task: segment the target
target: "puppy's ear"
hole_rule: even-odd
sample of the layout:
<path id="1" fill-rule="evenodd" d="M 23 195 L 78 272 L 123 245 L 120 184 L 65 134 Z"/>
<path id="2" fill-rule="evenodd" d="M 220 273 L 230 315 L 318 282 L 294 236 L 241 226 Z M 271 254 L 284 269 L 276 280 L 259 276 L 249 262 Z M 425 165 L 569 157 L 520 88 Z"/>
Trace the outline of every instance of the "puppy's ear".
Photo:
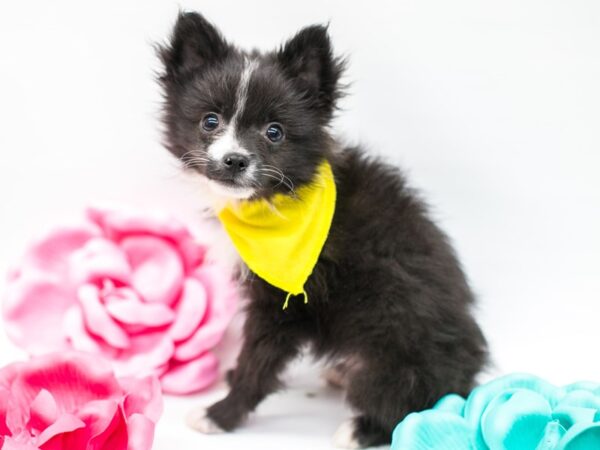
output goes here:
<path id="1" fill-rule="evenodd" d="M 327 27 L 319 25 L 313 25 L 300 30 L 297 34 L 284 44 L 277 54 L 277 61 L 307 99 L 311 101 L 316 107 L 328 116 L 332 114 L 336 101 L 341 95 L 339 80 L 345 65 L 343 59 L 334 56 L 328 32 Z"/>
<path id="2" fill-rule="evenodd" d="M 158 52 L 166 71 L 164 77 L 169 78 L 176 78 L 191 71 L 216 62 L 225 59 L 233 49 L 225 40 L 217 29 L 200 14 L 193 12 L 181 13 L 179 15 L 168 44 L 158 47 Z"/>

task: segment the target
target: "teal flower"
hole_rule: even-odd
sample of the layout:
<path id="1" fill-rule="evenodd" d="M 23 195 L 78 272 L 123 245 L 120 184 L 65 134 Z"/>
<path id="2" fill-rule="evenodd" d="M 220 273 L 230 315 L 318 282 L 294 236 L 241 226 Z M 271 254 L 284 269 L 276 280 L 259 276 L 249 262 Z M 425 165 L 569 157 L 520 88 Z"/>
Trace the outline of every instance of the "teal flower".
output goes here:
<path id="1" fill-rule="evenodd" d="M 499 378 L 473 390 L 467 399 L 454 394 L 443 397 L 432 409 L 408 415 L 395 429 L 393 435 L 392 450 L 589 450 L 600 449 L 600 383 L 581 382 L 558 388 L 535 376 L 523 374 L 514 374 Z"/>

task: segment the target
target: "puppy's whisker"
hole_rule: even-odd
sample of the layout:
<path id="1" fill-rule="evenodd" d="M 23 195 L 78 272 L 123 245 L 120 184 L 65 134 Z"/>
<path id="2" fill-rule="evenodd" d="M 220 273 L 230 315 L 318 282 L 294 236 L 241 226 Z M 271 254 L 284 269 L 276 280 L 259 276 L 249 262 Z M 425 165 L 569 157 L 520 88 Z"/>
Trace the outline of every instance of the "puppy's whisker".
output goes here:
<path id="1" fill-rule="evenodd" d="M 283 171 L 273 166 L 268 165 L 264 168 L 267 170 L 272 170 L 276 172 L 286 180 L 291 186 L 291 190 L 295 189 L 294 188 L 294 185 L 291 179 L 285 175 Z"/>
<path id="2" fill-rule="evenodd" d="M 200 161 L 209 162 L 210 160 L 210 159 L 203 157 L 195 155 L 188 155 L 190 156 L 185 156 L 181 158 L 184 161 L 192 160 L 196 160 Z"/>
<path id="3" fill-rule="evenodd" d="M 280 171 L 268 168 L 260 168 L 260 171 L 263 173 L 267 173 L 276 174 L 277 176 L 282 177 L 284 176 L 282 172 Z"/>
<path id="4" fill-rule="evenodd" d="M 188 163 L 183 165 L 184 169 L 197 169 L 197 168 L 205 166 L 205 164 L 197 163 Z"/>
<path id="5" fill-rule="evenodd" d="M 207 161 L 201 160 L 194 160 L 190 159 L 190 160 L 183 161 L 185 165 L 186 164 L 190 164 L 206 166 L 208 163 Z"/>
<path id="6" fill-rule="evenodd" d="M 198 154 L 198 150 L 191 150 L 181 155 L 180 159 L 184 165 L 184 167 L 191 168 L 189 167 L 207 165 L 210 161 L 210 159 L 200 154 Z"/>
<path id="7" fill-rule="evenodd" d="M 265 172 L 261 173 L 266 176 L 274 179 L 278 181 L 278 183 L 274 186 L 271 188 L 274 189 L 276 188 L 283 183 L 283 178 L 274 176 L 274 175 L 267 173 L 263 173 Z"/>
<path id="8" fill-rule="evenodd" d="M 182 159 L 190 156 L 200 157 L 204 157 L 200 154 L 200 151 L 198 150 L 191 150 L 184 153 L 184 154 L 179 157 L 182 158 Z"/>
<path id="9" fill-rule="evenodd" d="M 188 151 L 180 158 L 185 168 L 189 168 L 202 167 L 208 165 L 210 159 L 201 155 L 199 155 L 194 151 Z"/>
<path id="10" fill-rule="evenodd" d="M 279 182 L 274 188 L 275 188 L 282 184 L 295 194 L 293 187 L 293 184 L 289 178 L 284 175 L 281 171 L 267 168 L 261 170 L 261 173 L 266 176 L 270 176 L 272 178 L 278 178 Z M 277 174 L 277 177 L 272 174 Z"/>
<path id="11" fill-rule="evenodd" d="M 294 188 L 294 184 L 292 180 L 284 174 L 281 170 L 274 166 L 270 165 L 266 165 L 261 167 L 260 171 L 265 175 L 267 175 L 267 172 L 276 174 L 280 177 L 281 181 L 279 184 L 274 187 L 275 188 L 281 184 L 287 187 L 290 192 L 291 192 L 292 196 L 297 197 L 297 195 Z"/>

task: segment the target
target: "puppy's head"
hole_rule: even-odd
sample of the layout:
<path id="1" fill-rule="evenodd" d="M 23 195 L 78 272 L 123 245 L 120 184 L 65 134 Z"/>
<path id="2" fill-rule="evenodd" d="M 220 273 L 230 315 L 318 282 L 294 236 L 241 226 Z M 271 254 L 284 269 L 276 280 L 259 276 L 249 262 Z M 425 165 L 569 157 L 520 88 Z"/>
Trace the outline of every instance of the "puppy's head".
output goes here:
<path id="1" fill-rule="evenodd" d="M 158 48 L 165 71 L 160 78 L 165 98 L 164 115 L 166 146 L 190 170 L 207 181 L 211 190 L 223 197 L 240 199 L 268 197 L 277 192 L 288 193 L 311 180 L 319 163 L 327 153 L 329 144 L 327 129 L 340 95 L 339 80 L 343 67 L 342 61 L 334 57 L 326 27 L 312 26 L 303 29 L 277 50 L 268 53 L 244 52 L 229 44 L 215 27 L 198 13 L 184 13 L 179 15 L 169 43 Z"/>

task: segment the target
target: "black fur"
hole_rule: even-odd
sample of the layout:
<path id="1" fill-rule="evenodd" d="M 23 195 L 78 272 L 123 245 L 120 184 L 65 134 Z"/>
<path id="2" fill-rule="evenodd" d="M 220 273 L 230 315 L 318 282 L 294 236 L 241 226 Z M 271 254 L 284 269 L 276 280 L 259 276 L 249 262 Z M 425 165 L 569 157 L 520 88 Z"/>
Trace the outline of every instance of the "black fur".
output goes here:
<path id="1" fill-rule="evenodd" d="M 347 400 L 357 412 L 355 436 L 363 446 L 389 442 L 393 427 L 409 412 L 428 408 L 445 393 L 468 394 L 487 357 L 485 340 L 470 312 L 474 298 L 447 238 L 429 218 L 423 203 L 407 185 L 399 170 L 363 154 L 357 147 L 339 149 L 328 128 L 340 92 L 339 80 L 344 64 L 333 56 L 327 29 L 314 25 L 299 32 L 278 51 L 265 54 L 251 53 L 258 63 L 249 85 L 247 101 L 238 122 L 237 137 L 252 152 L 253 164 L 270 164 L 280 168 L 296 188 L 311 180 L 318 162 L 326 157 L 333 167 L 338 193 L 335 214 L 329 236 L 315 268 L 306 285 L 309 303 L 293 298 L 288 309 L 281 310 L 285 293 L 254 276 L 245 283 L 250 297 L 244 331 L 245 339 L 236 369 L 229 375 L 231 390 L 227 397 L 209 408 L 208 417 L 225 430 L 235 429 L 266 396 L 281 386 L 278 375 L 308 342 L 316 355 L 335 362 L 348 360 Z M 232 115 L 245 54 L 225 42 L 216 29 L 197 13 L 181 13 L 169 45 L 160 48 L 166 71 L 161 79 L 165 94 L 166 145 L 178 158 L 189 152 L 203 152 L 215 138 L 197 131 L 203 113 L 217 110 L 227 121 Z M 266 176 L 255 180 L 256 198 L 289 191 L 289 187 Z M 285 126 L 285 141 L 276 145 L 268 142 L 259 131 L 272 120 Z M 209 178 L 216 177 L 208 164 L 186 165 Z"/>

